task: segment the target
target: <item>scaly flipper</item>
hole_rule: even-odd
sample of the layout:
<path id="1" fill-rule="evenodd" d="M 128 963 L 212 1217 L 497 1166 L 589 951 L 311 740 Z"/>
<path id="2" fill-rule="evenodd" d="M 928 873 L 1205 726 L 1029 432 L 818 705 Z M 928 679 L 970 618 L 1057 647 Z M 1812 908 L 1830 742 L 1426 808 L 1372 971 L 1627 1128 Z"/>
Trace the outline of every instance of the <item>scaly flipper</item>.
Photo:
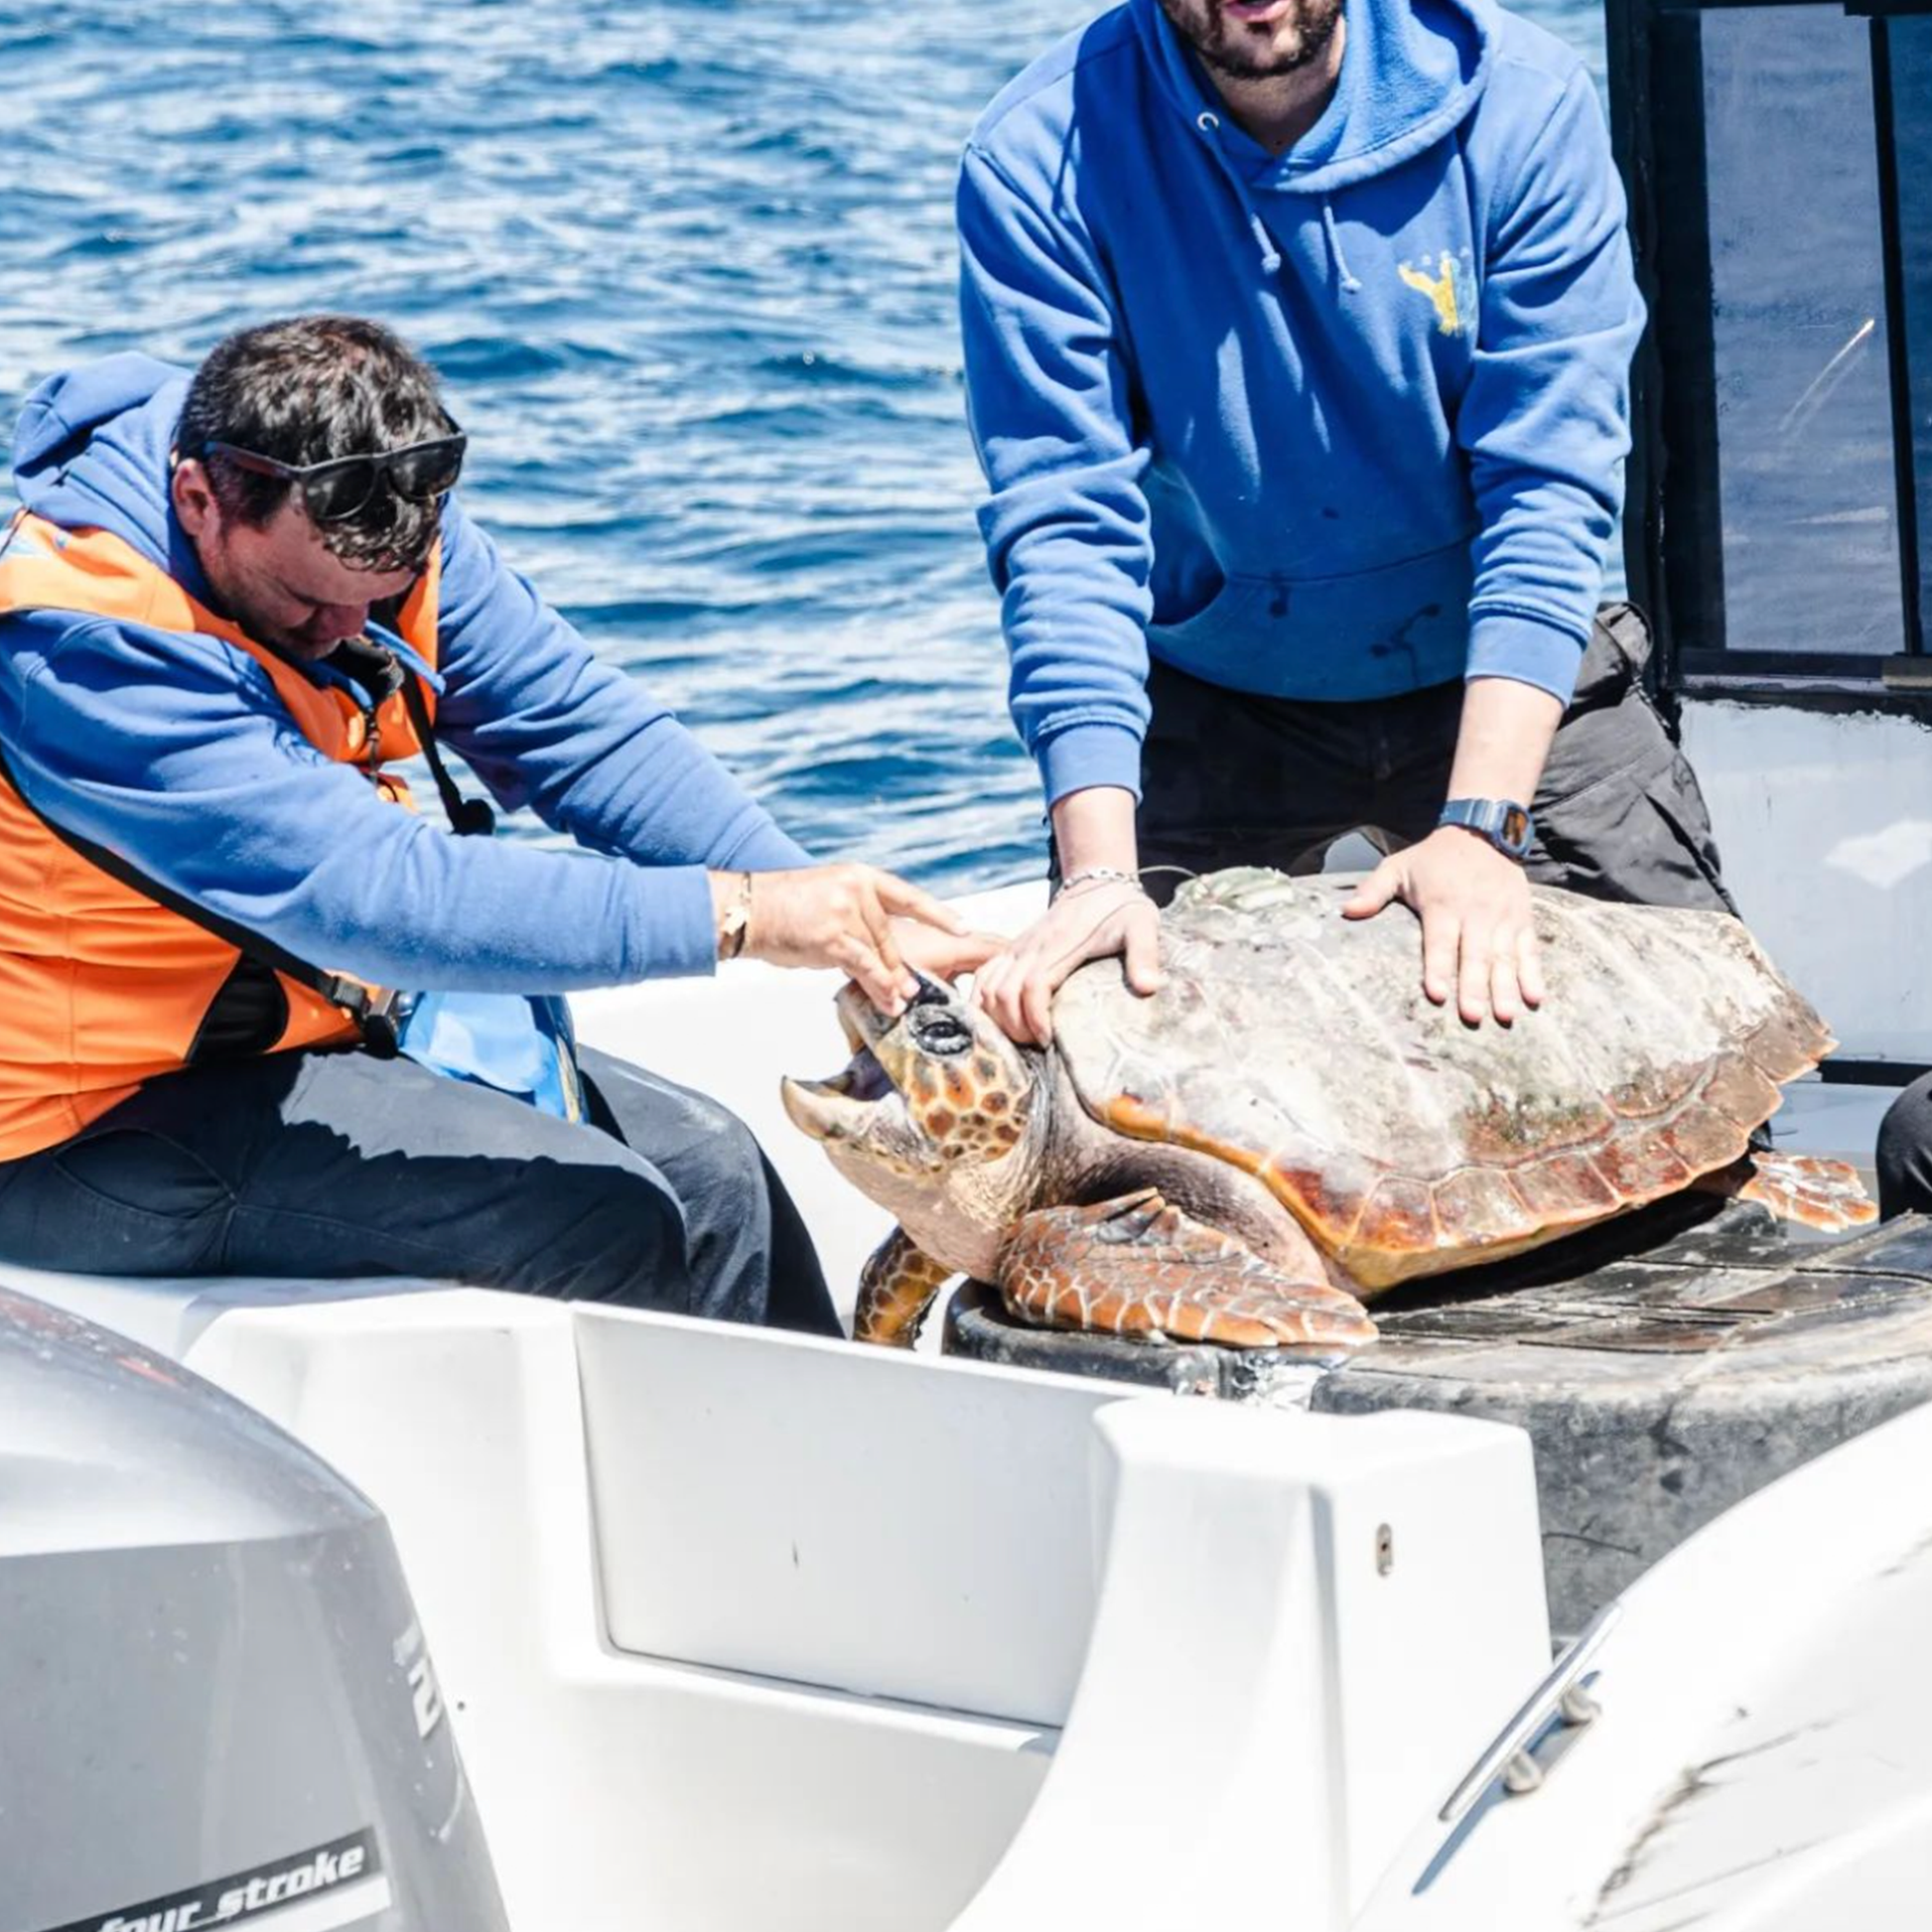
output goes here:
<path id="1" fill-rule="evenodd" d="M 870 1257 L 862 1270 L 854 1322 L 854 1339 L 909 1349 L 913 1346 L 931 1305 L 953 1272 L 920 1251 L 902 1229 L 896 1228 Z"/>
<path id="2" fill-rule="evenodd" d="M 1705 1175 L 1695 1184 L 1702 1189 L 1759 1203 L 1781 1218 L 1793 1220 L 1823 1231 L 1834 1232 L 1874 1222 L 1878 1213 L 1856 1170 L 1847 1164 L 1823 1158 L 1755 1151 L 1730 1167 Z"/>
<path id="3" fill-rule="evenodd" d="M 1191 1219 L 1152 1188 L 1091 1206 L 1037 1210 L 1022 1217 L 1001 1258 L 1000 1287 L 1014 1315 L 1038 1325 L 1126 1334 L 1162 1334 L 1176 1340 L 1204 1340 L 1246 1347 L 1297 1345 L 1355 1347 L 1374 1339 L 1376 1331 L 1357 1301 L 1321 1280 L 1292 1279 L 1239 1241 Z"/>

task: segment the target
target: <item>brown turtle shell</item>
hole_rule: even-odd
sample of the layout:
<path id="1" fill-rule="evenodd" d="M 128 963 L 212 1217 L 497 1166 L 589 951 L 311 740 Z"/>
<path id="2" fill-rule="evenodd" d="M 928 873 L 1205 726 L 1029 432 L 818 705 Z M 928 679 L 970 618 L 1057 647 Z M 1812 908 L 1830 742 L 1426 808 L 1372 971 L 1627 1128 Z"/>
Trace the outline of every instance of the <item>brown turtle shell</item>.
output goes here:
<path id="1" fill-rule="evenodd" d="M 1056 996 L 1055 1039 L 1082 1105 L 1121 1135 L 1192 1148 L 1258 1174 L 1355 1283 L 1367 1290 L 1500 1256 L 1654 1199 L 1734 1162 L 1781 1099 L 1779 1083 L 1810 1069 L 1835 1043 L 1816 1012 L 1776 972 L 1740 922 L 1718 913 L 1610 904 L 1532 887 L 1547 997 L 1512 1027 L 1469 1027 L 1422 994 L 1416 918 L 1399 904 L 1364 922 L 1338 915 L 1356 881 L 1336 874 L 1291 882 L 1279 875 L 1242 870 L 1189 884 L 1163 915 L 1164 989 L 1146 1000 L 1127 991 L 1117 959 L 1082 967 Z"/>

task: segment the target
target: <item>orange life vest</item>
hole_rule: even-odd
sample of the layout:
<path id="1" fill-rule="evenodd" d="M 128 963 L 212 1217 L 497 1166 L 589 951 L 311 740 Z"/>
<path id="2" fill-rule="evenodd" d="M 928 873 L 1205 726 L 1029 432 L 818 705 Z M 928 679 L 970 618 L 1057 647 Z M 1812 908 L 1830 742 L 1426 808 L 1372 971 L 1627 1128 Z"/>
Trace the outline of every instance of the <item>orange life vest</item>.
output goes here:
<path id="1" fill-rule="evenodd" d="M 354 1009 L 369 990 L 343 978 L 333 998 L 175 910 L 106 854 L 68 839 L 33 812 L 0 767 L 0 1162 L 62 1143 L 157 1075 L 215 1058 L 351 1040 L 358 1035 Z M 329 758 L 363 767 L 386 801 L 408 805 L 406 786 L 381 766 L 423 749 L 402 696 L 393 693 L 376 708 L 374 759 L 365 712 L 349 692 L 320 685 L 190 597 L 168 574 L 107 530 L 65 530 L 24 514 L 0 563 L 0 616 L 35 610 L 65 611 L 225 640 L 259 662 L 303 737 Z M 397 631 L 426 663 L 436 662 L 438 560 L 435 555 L 399 613 Z"/>

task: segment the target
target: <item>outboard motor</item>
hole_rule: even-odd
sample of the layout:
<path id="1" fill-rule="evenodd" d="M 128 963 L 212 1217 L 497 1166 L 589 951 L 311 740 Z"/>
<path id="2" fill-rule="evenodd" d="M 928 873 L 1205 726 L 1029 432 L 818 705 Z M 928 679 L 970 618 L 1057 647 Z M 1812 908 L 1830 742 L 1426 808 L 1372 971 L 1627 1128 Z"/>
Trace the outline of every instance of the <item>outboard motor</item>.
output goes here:
<path id="1" fill-rule="evenodd" d="M 0 1289 L 0 1932 L 200 1932 L 216 1925 L 265 1932 L 505 1932 L 506 1923 L 478 1817 L 386 1525 L 372 1505 L 325 1463 L 250 1409 L 164 1357 L 94 1324 Z"/>

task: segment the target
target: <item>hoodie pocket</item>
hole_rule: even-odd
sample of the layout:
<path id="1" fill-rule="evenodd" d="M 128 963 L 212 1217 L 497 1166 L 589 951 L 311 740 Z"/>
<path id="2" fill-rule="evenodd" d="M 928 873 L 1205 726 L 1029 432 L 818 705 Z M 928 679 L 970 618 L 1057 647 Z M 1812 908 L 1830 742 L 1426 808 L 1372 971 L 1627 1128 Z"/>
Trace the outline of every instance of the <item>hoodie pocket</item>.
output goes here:
<path id="1" fill-rule="evenodd" d="M 1321 700 L 1371 699 L 1459 678 L 1466 666 L 1471 566 L 1467 542 L 1460 540 L 1393 565 L 1324 577 L 1237 574 L 1229 577 L 1204 607 L 1180 621 L 1150 625 L 1149 644 L 1157 657 L 1204 681 L 1266 695 Z"/>

